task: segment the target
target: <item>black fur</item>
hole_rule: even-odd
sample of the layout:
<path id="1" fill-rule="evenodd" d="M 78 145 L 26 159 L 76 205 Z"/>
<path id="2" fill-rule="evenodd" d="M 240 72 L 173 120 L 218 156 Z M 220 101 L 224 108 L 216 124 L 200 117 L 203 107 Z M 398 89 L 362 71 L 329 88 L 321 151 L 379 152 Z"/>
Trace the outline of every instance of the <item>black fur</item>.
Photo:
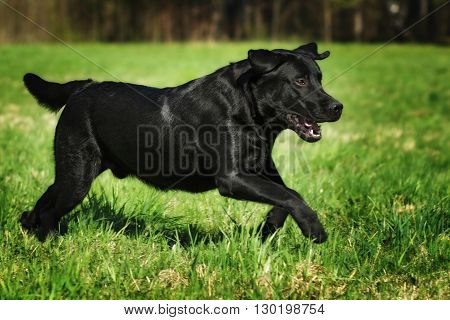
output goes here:
<path id="1" fill-rule="evenodd" d="M 70 96 L 83 88 L 92 82 L 92 80 L 71 81 L 64 84 L 60 84 L 46 81 L 34 74 L 28 73 L 23 76 L 24 83 L 30 93 L 37 99 L 38 103 L 45 107 L 51 111 L 56 112 L 64 106 L 68 100 Z"/>
<path id="2" fill-rule="evenodd" d="M 293 129 L 305 141 L 314 142 L 322 138 L 318 122 L 339 120 L 343 105 L 324 92 L 321 83 L 321 72 L 315 60 L 326 58 L 330 52 L 319 54 L 315 43 L 302 46 L 294 50 L 250 50 L 248 58 L 222 68 L 211 74 L 180 86 L 162 89 L 130 84 L 110 82 L 97 83 L 90 80 L 74 81 L 63 84 L 48 82 L 33 74 L 24 75 L 25 85 L 41 104 L 55 112 L 65 105 L 55 132 L 55 181 L 37 202 L 32 211 L 23 213 L 21 223 L 24 228 L 37 230 L 40 239 L 44 239 L 50 231 L 57 229 L 60 218 L 82 201 L 95 178 L 102 172 L 109 169 L 118 177 L 134 176 L 146 183 L 163 190 L 176 189 L 192 192 L 201 192 L 217 188 L 222 196 L 274 205 L 261 227 L 262 236 L 266 237 L 282 226 L 289 213 L 306 236 L 319 243 L 325 241 L 326 234 L 316 214 L 298 193 L 285 186 L 272 160 L 271 153 L 276 136 L 284 129 Z"/>

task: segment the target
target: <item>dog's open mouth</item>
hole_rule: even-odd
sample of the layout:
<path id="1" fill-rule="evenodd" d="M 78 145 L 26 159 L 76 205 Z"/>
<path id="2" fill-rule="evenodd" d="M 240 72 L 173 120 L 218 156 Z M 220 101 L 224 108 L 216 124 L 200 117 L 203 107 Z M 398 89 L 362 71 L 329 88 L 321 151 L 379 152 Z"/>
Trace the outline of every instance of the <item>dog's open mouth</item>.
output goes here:
<path id="1" fill-rule="evenodd" d="M 296 114 L 287 114 L 287 118 L 293 129 L 302 139 L 308 142 L 318 142 L 321 138 L 321 130 L 320 125 L 316 122 L 312 120 L 304 118 Z"/>

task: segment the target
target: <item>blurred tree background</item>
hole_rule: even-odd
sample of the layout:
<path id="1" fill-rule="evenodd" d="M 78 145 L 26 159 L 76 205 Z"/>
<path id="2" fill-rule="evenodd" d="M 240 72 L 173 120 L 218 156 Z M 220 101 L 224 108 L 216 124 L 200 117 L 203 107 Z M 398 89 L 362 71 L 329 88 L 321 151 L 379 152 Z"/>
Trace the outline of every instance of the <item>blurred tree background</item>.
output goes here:
<path id="1" fill-rule="evenodd" d="M 0 0 L 0 42 L 18 42 L 55 41 L 52 37 L 9 8 L 6 3 L 24 15 L 66 41 L 99 41 L 112 42 L 135 41 L 173 41 L 271 39 L 299 38 L 330 41 L 364 41 L 369 42 L 384 41 L 394 36 L 421 18 L 447 2 L 445 6 L 418 25 L 414 30 L 403 34 L 397 41 L 449 43 L 449 6 L 447 0 L 212 0 L 175 0 L 171 1 L 155 0 Z"/>

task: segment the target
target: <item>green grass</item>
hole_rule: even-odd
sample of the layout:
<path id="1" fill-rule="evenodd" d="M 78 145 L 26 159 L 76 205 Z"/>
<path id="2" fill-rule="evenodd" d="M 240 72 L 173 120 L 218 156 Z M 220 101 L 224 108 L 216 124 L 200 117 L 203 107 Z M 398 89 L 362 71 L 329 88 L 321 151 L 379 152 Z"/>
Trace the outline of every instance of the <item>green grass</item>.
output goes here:
<path id="1" fill-rule="evenodd" d="M 298 43 L 224 43 L 220 44 L 145 44 L 111 45 L 98 44 L 74 45 L 79 51 L 109 71 L 109 75 L 65 47 L 56 45 L 13 45 L 0 48 L 0 298 L 9 299 L 264 299 L 449 299 L 449 127 L 450 97 L 449 48 L 411 45 L 390 45 L 325 87 L 346 106 L 340 122 L 323 125 L 323 140 L 316 144 L 303 143 L 293 134 L 286 132 L 279 138 L 274 152 L 283 177 L 289 186 L 299 191 L 318 212 L 330 238 L 324 245 L 315 245 L 305 239 L 291 220 L 275 237 L 262 245 L 253 232 L 265 215 L 268 206 L 222 198 L 217 191 L 196 195 L 179 192 L 159 192 L 132 179 L 118 180 L 106 172 L 97 179 L 87 199 L 64 220 L 69 232 L 42 243 L 20 229 L 18 219 L 23 210 L 29 210 L 53 178 L 52 139 L 57 117 L 40 108 L 23 87 L 20 77 L 30 70 L 50 79 L 61 81 L 91 77 L 97 80 L 114 80 L 111 74 L 124 81 L 159 86 L 177 85 L 208 73 L 229 62 L 243 58 L 249 48 L 274 47 L 294 48 Z M 319 47 L 331 50 L 333 56 L 321 62 L 325 83 L 357 60 L 375 49 L 374 45 L 332 44 Z"/>

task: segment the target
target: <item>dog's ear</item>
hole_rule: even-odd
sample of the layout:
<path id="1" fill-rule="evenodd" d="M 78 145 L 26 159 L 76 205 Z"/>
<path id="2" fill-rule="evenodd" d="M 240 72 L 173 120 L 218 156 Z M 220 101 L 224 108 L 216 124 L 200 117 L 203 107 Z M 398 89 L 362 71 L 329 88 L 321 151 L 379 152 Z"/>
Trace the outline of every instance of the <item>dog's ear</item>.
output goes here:
<path id="1" fill-rule="evenodd" d="M 267 73 L 271 71 L 285 61 L 282 55 L 273 52 L 268 50 L 261 49 L 259 50 L 248 50 L 248 59 L 253 70 L 257 73 L 262 74 Z"/>
<path id="2" fill-rule="evenodd" d="M 318 60 L 322 60 L 328 57 L 329 57 L 330 53 L 329 51 L 326 51 L 320 54 L 318 52 L 318 47 L 316 43 L 315 42 L 311 42 L 311 43 L 306 44 L 294 49 L 294 52 L 298 52 L 306 54 L 311 56 L 313 59 Z"/>

